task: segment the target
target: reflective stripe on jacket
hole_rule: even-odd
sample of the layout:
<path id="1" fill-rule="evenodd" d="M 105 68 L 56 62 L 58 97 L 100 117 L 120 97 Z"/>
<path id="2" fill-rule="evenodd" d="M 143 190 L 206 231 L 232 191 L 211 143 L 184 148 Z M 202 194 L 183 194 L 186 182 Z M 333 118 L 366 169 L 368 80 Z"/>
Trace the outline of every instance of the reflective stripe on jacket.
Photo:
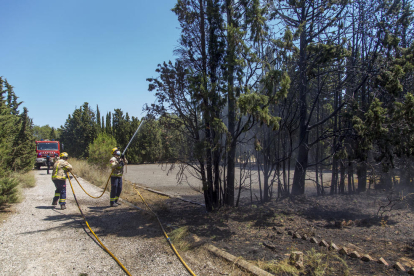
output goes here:
<path id="1" fill-rule="evenodd" d="M 67 177 L 66 173 L 72 170 L 72 166 L 65 160 L 64 159 L 60 159 L 56 162 L 54 163 L 52 176 L 52 180 L 57 179 L 65 180 Z"/>
<path id="2" fill-rule="evenodd" d="M 111 176 L 118 177 L 122 177 L 123 173 L 123 166 L 120 165 L 121 159 L 120 157 L 115 157 L 115 156 L 110 159 L 111 169 L 113 169 Z M 124 160 L 124 164 L 126 164 L 128 163 L 126 159 Z"/>

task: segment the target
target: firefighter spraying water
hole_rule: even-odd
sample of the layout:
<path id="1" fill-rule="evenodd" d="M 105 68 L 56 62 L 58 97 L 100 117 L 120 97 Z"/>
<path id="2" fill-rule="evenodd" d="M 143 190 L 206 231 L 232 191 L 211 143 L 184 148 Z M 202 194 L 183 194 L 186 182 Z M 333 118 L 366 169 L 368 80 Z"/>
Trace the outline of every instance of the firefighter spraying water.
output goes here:
<path id="1" fill-rule="evenodd" d="M 119 198 L 122 191 L 122 179 L 124 167 L 128 162 L 125 157 L 125 153 L 131 143 L 135 137 L 141 127 L 144 124 L 144 120 L 142 120 L 141 123 L 137 129 L 124 150 L 121 155 L 120 150 L 116 147 L 112 149 L 112 156 L 110 160 L 110 164 L 112 169 L 111 178 L 110 207 L 116 207 L 122 204 L 119 202 Z"/>

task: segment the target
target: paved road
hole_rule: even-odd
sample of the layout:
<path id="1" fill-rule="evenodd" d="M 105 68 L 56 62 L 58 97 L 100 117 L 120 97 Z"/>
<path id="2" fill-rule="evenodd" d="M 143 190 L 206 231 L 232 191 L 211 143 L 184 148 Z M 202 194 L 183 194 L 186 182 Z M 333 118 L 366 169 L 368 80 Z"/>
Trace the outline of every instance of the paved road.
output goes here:
<path id="1" fill-rule="evenodd" d="M 166 166 L 155 164 L 145 164 L 141 165 L 128 165 L 124 177 L 125 179 L 149 188 L 155 189 L 165 193 L 177 196 L 200 203 L 204 203 L 204 198 L 202 192 L 201 181 L 187 172 L 185 178 L 181 180 L 177 180 L 178 167 L 171 171 L 170 172 Z M 252 192 L 253 201 L 260 197 L 260 189 L 257 171 L 254 171 L 251 178 Z M 250 201 L 250 178 L 247 178 L 243 185 L 241 196 L 245 201 Z M 312 181 L 307 181 L 307 194 L 310 195 L 317 193 Z M 238 188 L 240 176 L 240 170 L 236 169 L 237 188 L 235 192 L 238 193 Z M 325 181 L 330 179 L 330 175 L 326 173 Z M 277 188 L 274 186 L 274 196 L 277 196 Z M 308 173 L 308 178 L 313 178 L 312 173 Z M 291 173 L 291 183 L 293 180 L 293 170 Z M 263 173 L 260 177 L 263 183 Z"/>
<path id="2" fill-rule="evenodd" d="M 16 205 L 16 213 L 12 215 L 0 225 L 0 275 L 40 275 L 79 275 L 86 272 L 88 276 L 98 275 L 125 275 L 124 271 L 117 264 L 100 246 L 94 239 L 85 225 L 74 200 L 70 186 L 67 187 L 67 209 L 63 210 L 53 207 L 51 203 L 55 188 L 46 170 L 35 170 L 36 187 L 24 190 L 24 201 Z M 88 223 L 108 249 L 119 259 L 132 275 L 189 275 L 189 274 L 167 244 L 157 222 L 149 216 L 147 212 L 137 210 L 125 204 L 115 208 L 109 208 L 109 196 L 106 192 L 101 199 L 92 199 L 85 194 L 78 185 L 74 184 L 75 192 L 82 209 L 88 219 Z M 214 262 L 202 256 L 203 263 L 198 263 L 199 256 L 193 256 L 185 252 L 182 256 L 197 275 L 217 275 L 220 271 L 215 267 Z M 81 183 L 88 192 L 95 196 L 101 193 L 100 189 L 80 179 Z M 205 270 L 205 263 L 209 261 L 211 265 Z"/>

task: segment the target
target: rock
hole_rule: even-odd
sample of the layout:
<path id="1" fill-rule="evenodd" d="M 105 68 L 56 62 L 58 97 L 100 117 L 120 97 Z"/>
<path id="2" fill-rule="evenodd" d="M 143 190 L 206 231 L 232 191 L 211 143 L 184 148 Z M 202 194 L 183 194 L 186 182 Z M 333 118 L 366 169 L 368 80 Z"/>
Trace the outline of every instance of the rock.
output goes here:
<path id="1" fill-rule="evenodd" d="M 264 242 L 263 243 L 264 246 L 269 248 L 270 249 L 274 250 L 276 247 L 275 245 L 270 242 L 266 241 Z"/>
<path id="2" fill-rule="evenodd" d="M 333 250 L 338 251 L 340 249 L 336 244 L 332 243 L 331 243 L 329 247 L 329 250 Z"/>
<path id="3" fill-rule="evenodd" d="M 336 228 L 341 229 L 345 226 L 346 226 L 346 222 L 344 221 L 335 221 L 334 224 Z"/>
<path id="4" fill-rule="evenodd" d="M 288 235 L 293 235 L 293 231 L 291 230 L 289 230 L 288 233 Z"/>
<path id="5" fill-rule="evenodd" d="M 308 238 L 309 237 L 305 234 L 302 235 L 302 240 L 307 240 Z"/>
<path id="6" fill-rule="evenodd" d="M 294 233 L 293 236 L 294 239 L 301 239 L 301 238 L 300 234 L 296 233 Z"/>
<path id="7" fill-rule="evenodd" d="M 398 262 L 397 261 L 393 267 L 398 271 L 404 272 L 406 271 L 404 267 L 401 263 Z"/>
<path id="8" fill-rule="evenodd" d="M 348 248 L 344 247 L 342 247 L 339 251 L 340 254 L 343 255 L 348 255 L 348 250 L 349 252 Z"/>
<path id="9" fill-rule="evenodd" d="M 294 266 L 296 267 L 294 268 L 296 268 L 300 270 L 300 269 L 304 268 L 303 262 L 296 262 Z"/>
<path id="10" fill-rule="evenodd" d="M 362 248 L 359 247 L 351 243 L 349 243 L 345 246 L 348 248 L 354 251 L 358 251 L 361 252 L 363 251 Z"/>
<path id="11" fill-rule="evenodd" d="M 366 254 L 362 256 L 361 259 L 362 261 L 367 262 L 373 261 L 373 259 L 370 255 Z"/>
<path id="12" fill-rule="evenodd" d="M 390 265 L 385 261 L 386 260 L 382 257 L 380 258 L 379 259 L 377 262 L 386 266 Z"/>
<path id="13" fill-rule="evenodd" d="M 289 263 L 296 266 L 298 263 L 299 265 L 301 264 L 303 268 L 303 252 L 299 251 L 293 251 L 290 255 L 289 259 Z"/>
<path id="14" fill-rule="evenodd" d="M 324 240 L 322 239 L 319 244 L 319 246 L 323 246 L 324 247 L 329 248 L 329 244 Z"/>
<path id="15" fill-rule="evenodd" d="M 359 258 L 357 259 L 361 258 L 361 257 L 357 251 L 352 251 L 348 256 L 352 258 Z"/>
<path id="16" fill-rule="evenodd" d="M 311 243 L 313 243 L 317 244 L 319 242 L 315 239 L 317 238 L 312 237 L 310 240 Z"/>
<path id="17" fill-rule="evenodd" d="M 398 259 L 398 262 L 402 264 L 403 266 L 408 267 L 414 267 L 414 260 L 410 259 L 411 258 L 402 257 Z"/>

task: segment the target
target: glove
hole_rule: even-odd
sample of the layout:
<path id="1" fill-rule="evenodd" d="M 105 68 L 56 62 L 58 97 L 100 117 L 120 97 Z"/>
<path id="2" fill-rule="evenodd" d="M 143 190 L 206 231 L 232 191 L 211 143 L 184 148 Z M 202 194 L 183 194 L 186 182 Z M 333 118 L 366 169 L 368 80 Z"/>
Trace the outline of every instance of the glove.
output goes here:
<path id="1" fill-rule="evenodd" d="M 121 159 L 124 159 L 125 155 L 123 154 L 121 154 Z"/>
<path id="2" fill-rule="evenodd" d="M 124 164 L 124 163 L 121 159 L 120 164 L 123 168 Z"/>

